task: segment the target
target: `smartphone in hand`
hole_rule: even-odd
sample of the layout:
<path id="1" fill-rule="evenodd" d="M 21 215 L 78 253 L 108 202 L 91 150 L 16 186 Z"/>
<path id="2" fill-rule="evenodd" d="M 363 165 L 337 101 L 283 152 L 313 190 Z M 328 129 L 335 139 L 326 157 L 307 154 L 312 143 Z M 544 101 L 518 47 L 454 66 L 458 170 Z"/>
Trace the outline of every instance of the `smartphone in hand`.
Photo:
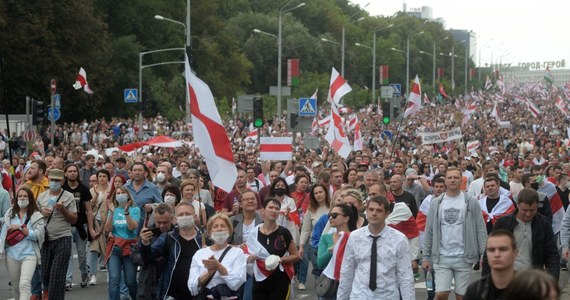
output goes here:
<path id="1" fill-rule="evenodd" d="M 150 231 L 154 234 L 152 235 L 157 237 L 160 236 L 162 232 L 160 228 L 155 228 Z"/>

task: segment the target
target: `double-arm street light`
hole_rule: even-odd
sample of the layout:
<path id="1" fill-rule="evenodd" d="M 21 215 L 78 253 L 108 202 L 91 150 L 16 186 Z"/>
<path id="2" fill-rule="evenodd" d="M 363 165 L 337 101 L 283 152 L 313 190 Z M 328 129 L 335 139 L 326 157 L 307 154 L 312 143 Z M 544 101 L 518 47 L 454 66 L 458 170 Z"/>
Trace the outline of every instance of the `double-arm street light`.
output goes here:
<path id="1" fill-rule="evenodd" d="M 431 53 L 424 51 L 420 51 L 420 53 L 432 56 L 433 61 L 432 70 L 432 86 L 435 91 L 436 83 L 436 63 L 437 59 L 436 48 L 437 43 L 445 40 L 449 39 L 449 36 L 446 36 L 445 38 L 439 39 L 434 40 L 433 47 L 433 53 Z"/>
<path id="2" fill-rule="evenodd" d="M 186 17 L 186 24 L 169 18 L 164 17 L 160 15 L 155 15 L 154 19 L 167 21 L 181 25 L 182 25 L 185 31 L 185 36 L 186 42 L 185 44 L 187 48 L 191 48 L 191 20 L 190 22 L 191 14 L 191 0 L 186 1 L 187 6 Z M 188 94 L 188 90 L 185 86 L 186 95 L 185 104 L 185 119 L 187 125 L 191 122 L 190 111 L 190 104 Z"/>
<path id="3" fill-rule="evenodd" d="M 305 1 L 291 8 L 287 8 L 288 6 L 293 0 L 289 0 L 285 5 L 281 7 L 279 11 L 278 28 L 278 73 L 278 79 L 277 86 L 278 90 L 277 95 L 277 107 L 278 117 L 280 120 L 282 113 L 281 109 L 282 87 L 282 65 L 281 61 L 282 57 L 282 14 L 294 10 L 301 7 L 305 5 Z"/>
<path id="4" fill-rule="evenodd" d="M 321 38 L 321 41 L 337 45 L 341 48 L 341 75 L 344 79 L 344 56 L 345 56 L 344 52 L 344 48 L 342 44 L 333 40 L 330 40 L 326 38 Z"/>
<path id="5" fill-rule="evenodd" d="M 355 43 L 356 46 L 367 48 L 372 50 L 372 88 L 371 103 L 375 103 L 376 99 L 375 90 L 376 92 L 376 33 L 383 30 L 388 29 L 394 26 L 393 24 L 388 24 L 390 25 L 377 27 L 373 29 L 373 40 L 372 47 L 366 46 L 360 43 Z"/>

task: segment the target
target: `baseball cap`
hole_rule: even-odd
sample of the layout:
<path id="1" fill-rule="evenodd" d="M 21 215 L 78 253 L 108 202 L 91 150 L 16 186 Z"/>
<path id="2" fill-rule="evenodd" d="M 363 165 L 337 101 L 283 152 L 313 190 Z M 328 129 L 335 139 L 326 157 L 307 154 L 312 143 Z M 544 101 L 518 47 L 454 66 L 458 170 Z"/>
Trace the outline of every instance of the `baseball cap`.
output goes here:
<path id="1" fill-rule="evenodd" d="M 51 180 L 63 180 L 64 178 L 64 173 L 62 170 L 56 169 L 51 169 L 48 174 L 48 178 Z"/>

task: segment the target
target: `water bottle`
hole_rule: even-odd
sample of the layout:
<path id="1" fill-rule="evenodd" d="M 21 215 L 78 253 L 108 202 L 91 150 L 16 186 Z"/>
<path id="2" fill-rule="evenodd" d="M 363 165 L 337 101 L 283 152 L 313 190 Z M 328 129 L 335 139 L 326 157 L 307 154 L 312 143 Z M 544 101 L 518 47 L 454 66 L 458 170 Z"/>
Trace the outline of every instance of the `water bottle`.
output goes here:
<path id="1" fill-rule="evenodd" d="M 433 277 L 431 273 L 432 272 L 428 270 L 425 277 L 425 282 L 427 291 L 433 291 Z"/>

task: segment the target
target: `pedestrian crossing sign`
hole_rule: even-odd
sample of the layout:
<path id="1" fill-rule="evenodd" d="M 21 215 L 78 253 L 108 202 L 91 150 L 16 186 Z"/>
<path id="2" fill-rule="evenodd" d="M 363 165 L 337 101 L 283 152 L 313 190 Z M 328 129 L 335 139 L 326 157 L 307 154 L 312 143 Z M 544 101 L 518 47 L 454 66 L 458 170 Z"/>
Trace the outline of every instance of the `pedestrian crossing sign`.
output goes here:
<path id="1" fill-rule="evenodd" d="M 298 115 L 301 116 L 306 116 L 313 117 L 316 115 L 317 107 L 316 99 L 310 98 L 300 98 L 299 101 L 299 111 Z"/>
<path id="2" fill-rule="evenodd" d="M 124 89 L 124 102 L 127 103 L 137 103 L 138 101 L 138 89 L 134 88 L 130 88 L 132 89 Z"/>

